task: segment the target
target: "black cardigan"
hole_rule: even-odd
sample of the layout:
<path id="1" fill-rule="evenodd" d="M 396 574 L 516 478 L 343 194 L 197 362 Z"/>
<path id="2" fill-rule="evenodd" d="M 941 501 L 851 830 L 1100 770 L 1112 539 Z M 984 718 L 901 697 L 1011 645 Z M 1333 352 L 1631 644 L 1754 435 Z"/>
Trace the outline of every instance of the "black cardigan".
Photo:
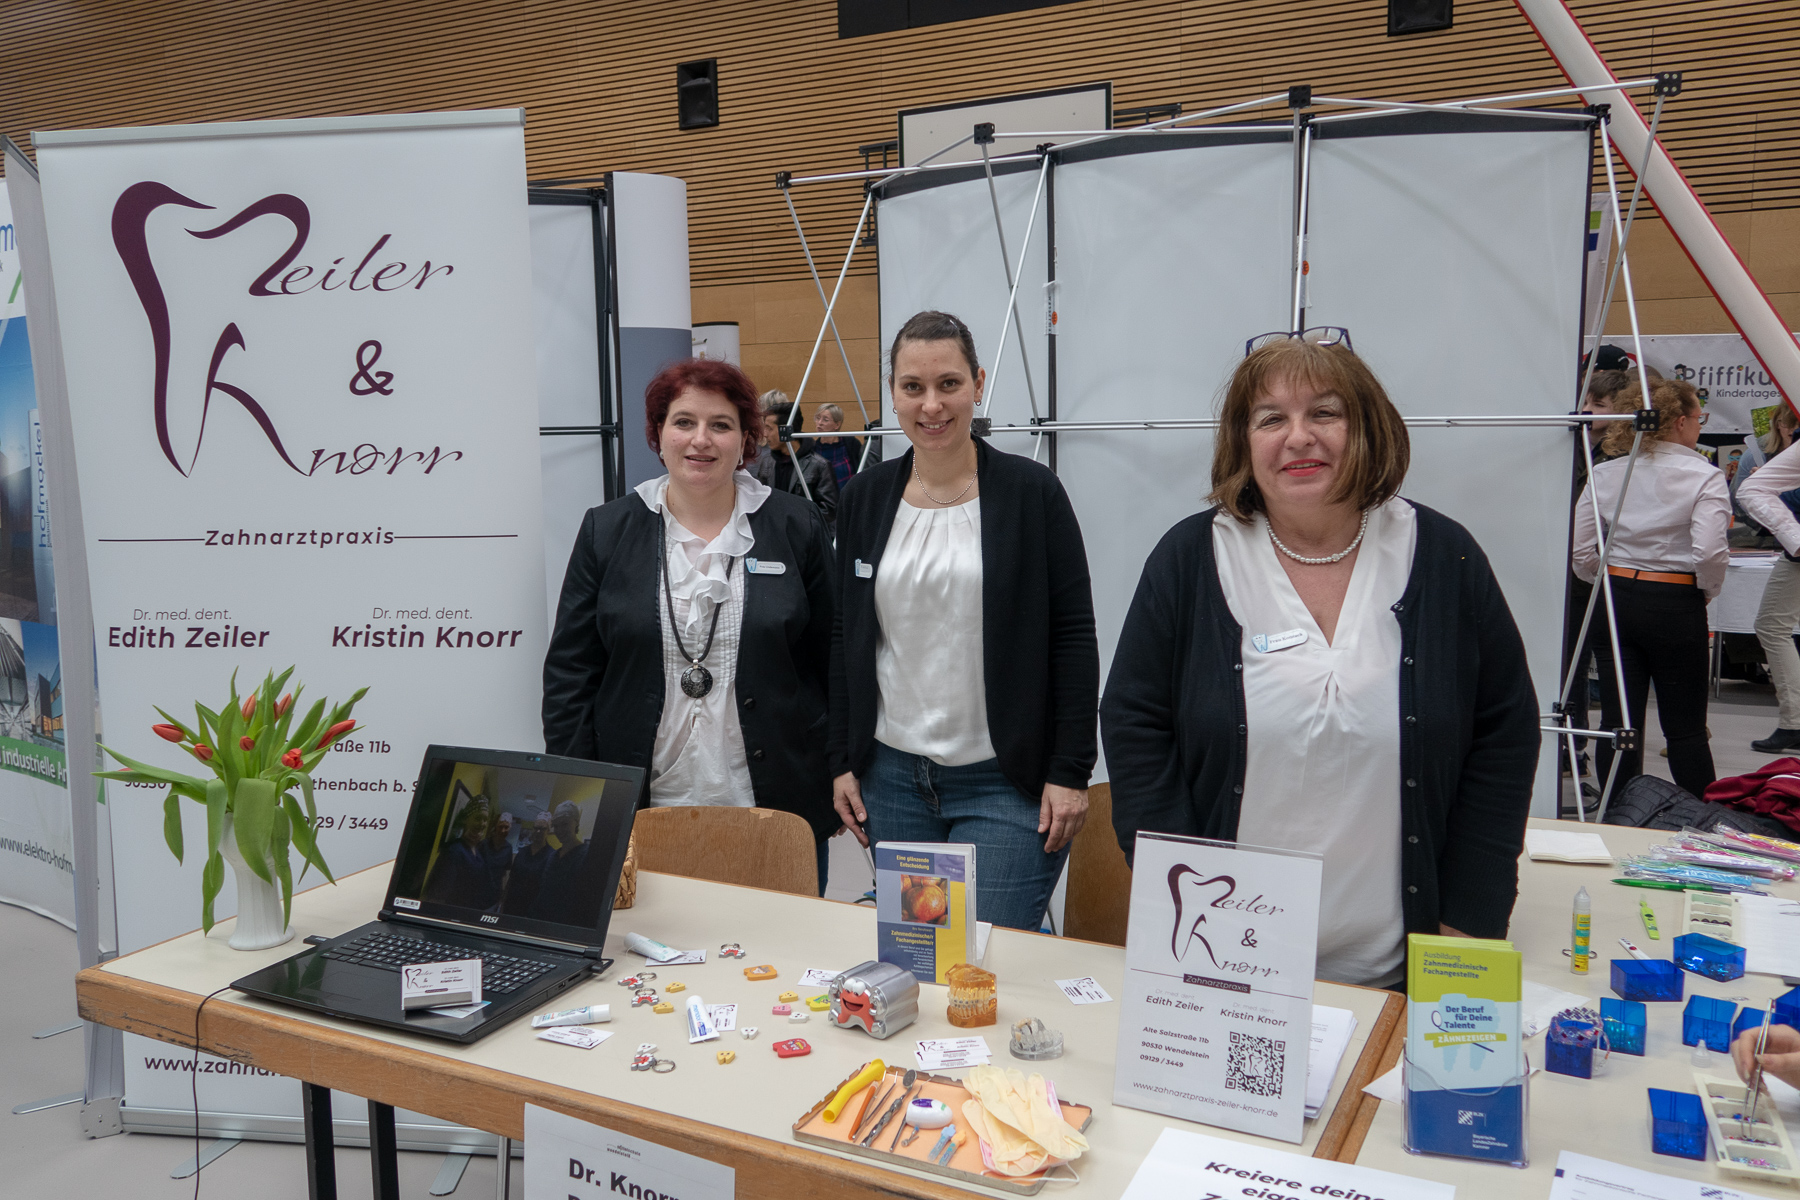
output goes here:
<path id="1" fill-rule="evenodd" d="M 1400 723 L 1403 912 L 1407 931 L 1437 933 L 1440 922 L 1477 937 L 1504 937 L 1517 892 L 1517 869 L 1541 739 L 1537 702 L 1520 637 L 1485 555 L 1466 530 L 1441 514 L 1417 504 L 1417 538 L 1409 584 L 1393 610 L 1401 628 Z M 1138 830 L 1236 840 L 1247 753 L 1240 626 L 1231 615 L 1219 582 L 1213 549 L 1214 509 L 1186 519 L 1168 532 L 1148 559 L 1121 634 L 1101 708 L 1116 835 L 1129 856 Z"/>
<path id="2" fill-rule="evenodd" d="M 557 754 L 649 768 L 665 696 L 658 568 L 661 518 L 634 493 L 587 512 L 568 564 L 544 669 L 543 723 L 547 751 Z M 817 509 L 802 498 L 773 491 L 749 518 L 755 546 L 747 557 L 786 564 L 785 573 L 748 575 L 736 673 L 736 701 L 756 804 L 795 813 L 808 820 L 819 838 L 841 825 L 832 807 L 826 752 L 828 678 L 834 590 L 828 533 Z"/>
<path id="3" fill-rule="evenodd" d="M 1046 782 L 1085 789 L 1097 757 L 1098 651 L 1089 573 L 1080 527 L 1063 487 L 1053 472 L 1027 458 L 998 451 L 976 441 L 981 510 L 983 663 L 989 732 L 1002 772 L 1023 794 L 1037 801 Z M 842 494 L 837 522 L 838 614 L 833 636 L 830 755 L 833 773 L 865 774 L 873 761 L 877 712 L 876 653 L 881 634 L 875 604 L 875 577 L 913 466 L 911 450 L 899 460 L 872 465 L 849 481 Z M 873 569 L 865 578 L 855 571 L 858 561 Z"/>

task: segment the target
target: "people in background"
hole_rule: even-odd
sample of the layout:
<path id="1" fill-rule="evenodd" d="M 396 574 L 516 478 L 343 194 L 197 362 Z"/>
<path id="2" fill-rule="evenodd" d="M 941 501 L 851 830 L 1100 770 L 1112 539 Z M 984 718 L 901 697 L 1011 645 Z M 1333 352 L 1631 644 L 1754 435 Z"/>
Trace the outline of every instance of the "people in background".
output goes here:
<path id="1" fill-rule="evenodd" d="M 512 866 L 514 855 L 511 839 L 513 824 L 512 813 L 501 808 L 491 820 L 488 834 L 481 846 L 481 855 L 492 886 L 494 902 L 498 901 L 503 893 L 506 877 Z"/>
<path id="2" fill-rule="evenodd" d="M 783 392 L 772 390 L 762 394 L 760 427 L 765 453 L 752 460 L 750 470 L 758 481 L 774 490 L 808 498 L 824 518 L 828 529 L 834 524 L 839 502 L 839 487 L 830 465 L 807 445 L 784 442 L 779 435 L 781 427 L 787 425 L 793 411 L 793 403 Z"/>
<path id="3" fill-rule="evenodd" d="M 1408 430 L 1380 384 L 1338 330 L 1320 330 L 1316 341 L 1279 334 L 1253 348 L 1227 385 L 1213 457 L 1211 508 L 1174 526 L 1148 558 L 1122 630 L 1100 708 L 1116 836 L 1129 857 L 1139 831 L 1206 837 L 1319 853 L 1324 859 L 1317 970 L 1320 979 L 1390 987 L 1403 977 L 1406 933 L 1504 937 L 1516 895 L 1517 869 L 1540 744 L 1538 705 L 1519 633 L 1484 553 L 1464 528 L 1431 509 L 1397 497 L 1410 457 Z"/>
<path id="4" fill-rule="evenodd" d="M 889 355 L 892 406 L 912 449 L 900 459 L 866 469 L 846 488 L 838 529 L 839 622 L 834 636 L 830 747 L 837 812 L 860 841 L 971 842 L 978 847 L 977 912 L 981 921 L 1038 930 L 1072 840 L 1086 818 L 1088 780 L 1096 759 L 1097 642 L 1088 568 L 1080 527 L 1059 480 L 1045 467 L 971 438 L 971 421 L 985 381 L 968 327 L 949 313 L 922 312 L 903 323 Z"/>
<path id="5" fill-rule="evenodd" d="M 825 749 L 833 595 L 830 537 L 820 508 L 758 480 L 742 467 L 758 458 L 760 408 L 754 386 L 737 368 L 719 361 L 687 360 L 664 368 L 646 390 L 646 435 L 668 472 L 586 515 L 569 561 L 544 670 L 543 724 L 549 752 L 648 768 L 650 805 L 758 805 L 797 813 L 813 828 L 822 888 L 827 859 L 824 839 L 837 830 Z"/>
<path id="6" fill-rule="evenodd" d="M 1752 748 L 1763 753 L 1783 753 L 1800 748 L 1800 652 L 1795 649 L 1794 631 L 1800 623 L 1800 531 L 1800 522 L 1783 496 L 1800 487 L 1800 448 L 1789 444 L 1740 485 L 1736 499 L 1747 515 L 1777 539 L 1783 552 L 1772 565 L 1753 627 L 1764 652 L 1778 701 L 1777 726 L 1768 737 L 1752 741 Z M 1776 416 L 1793 416 L 1784 403 Z M 1772 422 L 1771 435 L 1779 428 L 1779 422 Z"/>
<path id="7" fill-rule="evenodd" d="M 425 889 L 425 900 L 486 911 L 498 898 L 498 890 L 488 870 L 483 848 L 490 821 L 485 799 L 478 797 L 455 815 L 451 828 L 452 841 L 441 847 Z"/>
<path id="8" fill-rule="evenodd" d="M 1693 385 L 1677 381 L 1654 383 L 1651 396 L 1659 427 L 1645 432 L 1634 467 L 1628 456 L 1597 465 L 1575 511 L 1572 561 L 1576 575 L 1591 583 L 1596 579 L 1600 554 L 1595 500 L 1602 518 L 1610 522 L 1628 469 L 1633 472 L 1616 524 L 1607 529 L 1609 583 L 1621 660 L 1615 667 L 1610 638 L 1597 636 L 1593 644 L 1601 671 L 1602 727 L 1643 729 L 1649 685 L 1654 682 L 1672 779 L 1697 797 L 1716 777 L 1705 728 L 1709 650 L 1706 603 L 1721 590 L 1727 565 L 1730 502 L 1723 474 L 1695 448 L 1706 419 Z M 1602 741 L 1596 754 L 1599 778 L 1615 778 L 1614 793 L 1641 770 L 1642 748 L 1622 752 L 1616 777 L 1610 776 L 1614 754 L 1611 741 Z M 1627 456 L 1636 436 L 1631 425 L 1617 422 L 1603 443 L 1613 456 Z M 1641 406 L 1639 385 L 1633 382 L 1614 401 L 1621 408 Z M 1621 713 L 1616 669 L 1623 676 L 1629 719 Z"/>
<path id="9" fill-rule="evenodd" d="M 551 831 L 557 843 L 543 870 L 537 893 L 527 913 L 533 919 L 564 922 L 581 907 L 583 885 L 588 882 L 587 863 L 589 844 L 580 835 L 581 812 L 573 802 L 565 801 L 556 806 L 551 815 Z"/>
<path id="10" fill-rule="evenodd" d="M 822 437 L 814 440 L 815 452 L 831 466 L 835 481 L 841 491 L 859 470 L 864 439 L 845 437 Z M 819 407 L 814 414 L 815 428 L 821 433 L 837 434 L 843 427 L 843 412 L 837 404 L 827 403 Z"/>
<path id="11" fill-rule="evenodd" d="M 501 907 L 504 914 L 525 915 L 531 911 L 542 883 L 543 874 L 555 852 L 549 841 L 551 822 L 549 815 L 540 813 L 530 821 L 524 845 L 516 852 Z"/>

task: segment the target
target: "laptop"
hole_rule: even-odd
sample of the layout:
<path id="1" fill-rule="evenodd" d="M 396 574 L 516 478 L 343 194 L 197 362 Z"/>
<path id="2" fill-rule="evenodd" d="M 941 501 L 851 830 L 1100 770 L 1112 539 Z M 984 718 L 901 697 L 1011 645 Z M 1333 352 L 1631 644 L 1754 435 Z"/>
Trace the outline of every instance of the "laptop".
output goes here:
<path id="1" fill-rule="evenodd" d="M 602 951 L 646 773 L 637 768 L 541 754 L 432 745 L 426 752 L 382 907 L 375 920 L 233 982 L 233 989 L 264 999 L 334 1016 L 461 1043 L 472 1043 L 584 979 L 612 967 Z M 403 1010 L 400 971 L 404 965 L 481 958 L 483 1007 Z"/>

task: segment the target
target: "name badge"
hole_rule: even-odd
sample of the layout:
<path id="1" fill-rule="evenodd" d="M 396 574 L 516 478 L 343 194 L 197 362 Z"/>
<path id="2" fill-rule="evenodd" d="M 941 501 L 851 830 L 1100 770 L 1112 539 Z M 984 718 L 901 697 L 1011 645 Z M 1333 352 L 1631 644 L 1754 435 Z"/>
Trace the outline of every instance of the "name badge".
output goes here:
<path id="1" fill-rule="evenodd" d="M 872 578 L 874 574 L 874 566 L 864 562 L 857 558 L 854 562 L 854 573 L 857 578 L 866 579 Z"/>
<path id="2" fill-rule="evenodd" d="M 1251 641 L 1253 647 L 1260 653 L 1271 653 L 1297 646 L 1307 641 L 1308 635 L 1304 629 L 1298 628 L 1275 634 L 1254 634 Z"/>
<path id="3" fill-rule="evenodd" d="M 754 558 L 747 558 L 746 563 L 749 574 L 768 575 L 780 575 L 786 573 L 787 565 L 783 562 L 777 561 L 761 560 Z"/>

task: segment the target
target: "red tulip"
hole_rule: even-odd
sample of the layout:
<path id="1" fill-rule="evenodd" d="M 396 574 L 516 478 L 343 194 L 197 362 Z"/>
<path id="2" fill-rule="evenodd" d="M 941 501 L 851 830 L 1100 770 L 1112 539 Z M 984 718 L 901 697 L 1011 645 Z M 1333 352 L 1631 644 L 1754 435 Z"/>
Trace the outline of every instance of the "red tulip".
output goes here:
<path id="1" fill-rule="evenodd" d="M 193 747 L 193 753 L 203 761 L 210 760 L 213 756 L 214 752 L 211 747 L 197 742 Z"/>
<path id="2" fill-rule="evenodd" d="M 240 748 L 247 751 L 253 750 L 256 744 L 255 739 L 247 735 L 240 737 Z"/>
<path id="3" fill-rule="evenodd" d="M 242 707 L 242 716 L 245 721 L 249 721 L 252 717 L 257 707 L 258 697 L 253 694 L 244 701 Z"/>
<path id="4" fill-rule="evenodd" d="M 296 770 L 300 769 L 303 763 L 302 755 L 298 749 L 294 748 L 283 754 L 280 760 L 284 766 Z"/>
<path id="5" fill-rule="evenodd" d="M 274 709 L 274 717 L 278 719 L 284 716 L 292 704 L 293 696 L 291 692 L 282 697 L 276 705 Z"/>
<path id="6" fill-rule="evenodd" d="M 346 719 L 331 727 L 327 730 L 318 743 L 316 748 L 321 748 L 325 746 L 336 738 L 350 731 L 355 727 L 356 723 L 353 719 Z"/>
<path id="7" fill-rule="evenodd" d="M 168 724 L 158 724 L 152 726 L 152 731 L 169 742 L 178 743 L 184 740 L 184 736 L 178 727 Z"/>

